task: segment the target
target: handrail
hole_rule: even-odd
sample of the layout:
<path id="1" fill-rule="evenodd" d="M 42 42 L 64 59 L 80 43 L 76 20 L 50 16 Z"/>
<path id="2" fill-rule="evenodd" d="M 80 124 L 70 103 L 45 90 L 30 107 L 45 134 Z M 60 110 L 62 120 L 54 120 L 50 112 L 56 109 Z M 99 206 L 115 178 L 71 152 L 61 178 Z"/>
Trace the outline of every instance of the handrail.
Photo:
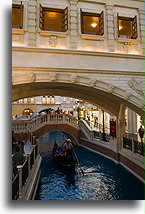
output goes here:
<path id="1" fill-rule="evenodd" d="M 130 151 L 134 154 L 138 154 L 142 156 L 144 156 L 144 143 L 138 141 L 133 139 L 132 137 L 132 139 L 125 137 L 123 137 L 123 148 L 128 150 Z"/>
<path id="2" fill-rule="evenodd" d="M 22 189 L 25 185 L 27 181 L 28 177 L 29 179 L 30 171 L 31 171 L 36 159 L 38 154 L 38 150 L 37 146 L 39 145 L 35 144 L 33 147 L 33 150 L 31 154 L 27 154 L 27 157 L 25 161 L 22 166 L 17 166 L 17 173 L 13 179 L 12 182 L 12 200 L 17 200 L 18 198 L 21 199 L 22 195 Z"/>

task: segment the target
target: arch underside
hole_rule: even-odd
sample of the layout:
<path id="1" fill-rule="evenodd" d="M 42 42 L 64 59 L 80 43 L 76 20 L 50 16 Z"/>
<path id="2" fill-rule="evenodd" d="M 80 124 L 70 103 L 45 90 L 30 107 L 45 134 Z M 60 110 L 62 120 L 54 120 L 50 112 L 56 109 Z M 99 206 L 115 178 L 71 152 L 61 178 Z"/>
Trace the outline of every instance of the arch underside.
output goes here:
<path id="1" fill-rule="evenodd" d="M 50 130 L 44 134 L 42 135 L 47 135 L 45 134 L 50 133 L 55 131 L 59 131 L 64 133 L 68 135 L 69 136 L 71 136 L 72 140 L 73 138 L 73 143 L 77 144 L 78 146 L 79 142 L 78 144 L 78 140 L 71 132 L 64 130 L 62 130 L 61 128 L 56 130 L 54 129 Z M 71 137 L 69 137 L 69 138 L 70 138 Z"/>
<path id="2" fill-rule="evenodd" d="M 50 95 L 63 96 L 75 98 L 83 100 L 88 102 L 89 103 L 96 105 L 112 115 L 118 116 L 121 103 L 122 104 L 123 104 L 136 112 L 140 115 L 143 115 L 143 111 L 141 108 L 125 99 L 124 98 L 124 97 L 117 96 L 113 94 L 106 91 L 91 87 L 72 83 L 50 82 L 33 82 L 35 83 L 30 83 L 20 84 L 14 85 L 12 89 L 12 99 L 13 101 L 27 97 L 41 96 L 46 95 Z"/>

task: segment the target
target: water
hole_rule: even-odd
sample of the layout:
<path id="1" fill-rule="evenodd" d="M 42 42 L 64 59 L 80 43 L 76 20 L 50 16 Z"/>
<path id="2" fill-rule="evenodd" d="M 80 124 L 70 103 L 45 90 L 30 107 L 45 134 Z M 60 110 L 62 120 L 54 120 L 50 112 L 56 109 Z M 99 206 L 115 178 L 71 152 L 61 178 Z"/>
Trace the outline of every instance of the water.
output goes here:
<path id="1" fill-rule="evenodd" d="M 42 159 L 41 171 L 41 175 L 39 184 L 35 200 L 143 200 L 143 183 L 123 167 L 120 165 L 116 164 L 111 160 L 93 152 L 82 147 L 76 147 L 75 150 L 80 162 L 81 168 L 84 173 L 84 177 L 80 169 L 80 167 L 76 167 L 76 170 L 69 170 L 62 168 L 52 159 L 51 152 L 45 152 L 41 153 Z"/>

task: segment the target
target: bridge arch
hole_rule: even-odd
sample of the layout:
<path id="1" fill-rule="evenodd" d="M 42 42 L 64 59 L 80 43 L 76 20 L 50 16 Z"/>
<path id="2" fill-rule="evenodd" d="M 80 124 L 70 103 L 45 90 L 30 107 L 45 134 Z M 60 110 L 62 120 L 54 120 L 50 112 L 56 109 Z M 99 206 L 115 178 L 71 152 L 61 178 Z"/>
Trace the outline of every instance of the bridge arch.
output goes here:
<path id="1" fill-rule="evenodd" d="M 69 138 L 74 145 L 78 145 L 79 143 L 78 144 L 78 139 L 71 133 L 67 130 L 68 131 L 62 131 L 61 129 L 59 130 L 50 130 L 46 133 L 43 135 L 42 136 L 51 135 L 50 137 L 48 136 L 49 139 L 49 141 L 52 136 L 53 138 L 53 142 L 51 143 L 54 143 L 56 141 L 58 144 L 63 145 L 63 144 L 65 141 L 65 140 Z M 53 137 L 53 134 L 55 134 L 55 137 Z"/>
<path id="2" fill-rule="evenodd" d="M 42 136 L 48 133 L 49 132 L 57 131 L 64 132 L 71 136 L 72 136 L 72 137 L 75 141 L 78 146 L 79 143 L 78 142 L 80 135 L 80 130 L 74 127 L 69 125 L 70 124 L 49 124 L 45 125 L 38 129 L 33 132 L 33 134 L 36 138 L 37 139 Z"/>
<path id="3" fill-rule="evenodd" d="M 124 90 L 113 85 L 111 85 L 105 82 L 100 81 L 91 77 L 80 75 L 74 74 L 52 73 L 41 73 L 38 72 L 34 73 L 28 73 L 24 76 L 23 74 L 14 73 L 13 77 L 12 100 L 23 99 L 21 98 L 36 96 L 47 95 L 51 95 L 66 96 L 75 98 L 82 99 L 90 103 L 95 104 L 99 106 L 109 113 L 118 116 L 119 114 L 120 105 L 123 104 L 138 113 L 138 114 L 143 116 L 143 100 L 140 98 Z"/>

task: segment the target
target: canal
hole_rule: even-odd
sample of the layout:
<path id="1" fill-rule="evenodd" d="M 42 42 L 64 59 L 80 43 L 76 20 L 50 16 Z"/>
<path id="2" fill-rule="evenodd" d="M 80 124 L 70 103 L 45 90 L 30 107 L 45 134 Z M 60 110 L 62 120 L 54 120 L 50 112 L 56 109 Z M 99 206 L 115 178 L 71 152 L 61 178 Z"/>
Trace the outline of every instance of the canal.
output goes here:
<path id="1" fill-rule="evenodd" d="M 85 148 L 75 146 L 75 151 L 79 159 L 80 165 L 76 166 L 76 170 L 70 170 L 60 167 L 52 158 L 52 151 L 44 151 L 40 153 L 42 157 L 41 171 L 41 175 L 36 195 L 35 200 L 143 200 L 143 183 L 127 170 L 124 167 L 101 155 L 91 151 Z M 56 137 L 56 132 L 52 134 Z"/>

